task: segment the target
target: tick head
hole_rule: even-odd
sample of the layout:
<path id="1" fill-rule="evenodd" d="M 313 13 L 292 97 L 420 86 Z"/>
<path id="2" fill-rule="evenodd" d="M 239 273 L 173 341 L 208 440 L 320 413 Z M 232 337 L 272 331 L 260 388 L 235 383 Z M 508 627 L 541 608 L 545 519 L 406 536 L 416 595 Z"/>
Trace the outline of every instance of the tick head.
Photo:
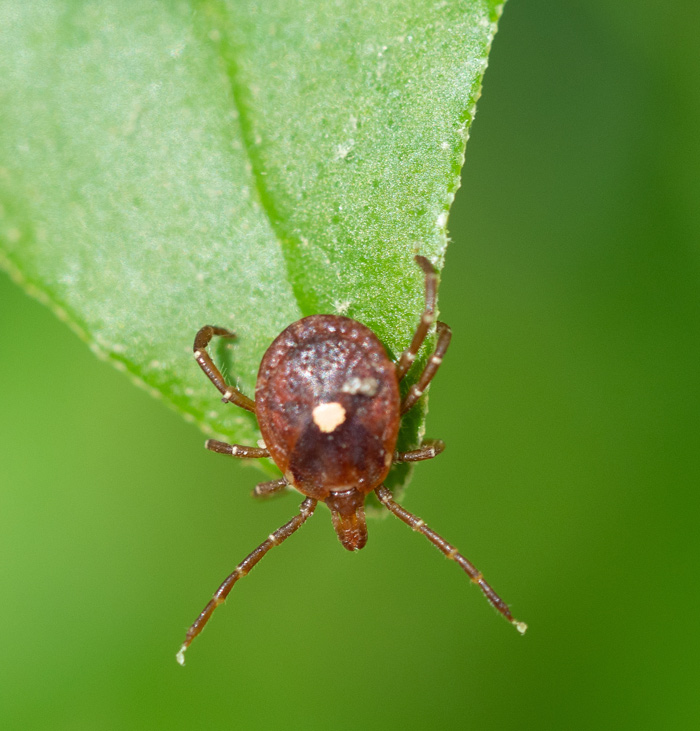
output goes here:
<path id="1" fill-rule="evenodd" d="M 325 501 L 330 510 L 334 528 L 342 545 L 349 551 L 357 551 L 364 547 L 367 541 L 367 532 L 364 505 L 366 495 L 354 488 L 331 492 Z"/>

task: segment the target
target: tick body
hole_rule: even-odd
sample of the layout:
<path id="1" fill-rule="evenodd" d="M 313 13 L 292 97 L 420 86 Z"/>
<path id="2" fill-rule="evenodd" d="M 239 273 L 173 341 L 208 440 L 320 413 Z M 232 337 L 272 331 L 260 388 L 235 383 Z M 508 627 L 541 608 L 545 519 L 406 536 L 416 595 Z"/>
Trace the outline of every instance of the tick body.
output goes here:
<path id="1" fill-rule="evenodd" d="M 265 445 L 290 486 L 314 500 L 326 502 L 331 509 L 335 527 L 342 544 L 349 550 L 357 550 L 365 545 L 367 538 L 364 516 L 364 498 L 384 480 L 392 464 L 399 426 L 400 395 L 395 365 L 388 357 L 382 344 L 369 328 L 349 318 L 330 315 L 319 315 L 305 318 L 288 327 L 272 344 L 262 360 L 256 387 L 256 413 Z"/>
<path id="2" fill-rule="evenodd" d="M 420 255 L 415 259 L 425 274 L 425 308 L 409 347 L 394 363 L 375 334 L 363 324 L 349 318 L 333 315 L 314 315 L 289 325 L 273 342 L 263 357 L 258 375 L 254 401 L 227 384 L 205 349 L 214 335 L 229 338 L 235 335 L 224 328 L 205 326 L 196 335 L 193 351 L 198 364 L 223 396 L 223 400 L 256 413 L 265 447 L 249 447 L 208 440 L 207 449 L 239 458 L 271 458 L 282 472 L 283 478 L 257 485 L 253 494 L 262 498 L 290 488 L 306 496 L 297 515 L 267 538 L 236 567 L 192 625 L 176 658 L 184 665 L 184 651 L 199 634 L 217 606 L 223 602 L 235 583 L 249 572 L 267 552 L 293 534 L 312 515 L 319 500 L 329 507 L 335 530 L 343 546 L 350 551 L 362 549 L 368 541 L 364 507 L 367 495 L 373 492 L 386 508 L 442 551 L 446 557 L 458 563 L 496 609 L 523 634 L 527 626 L 513 618 L 508 607 L 467 559 L 423 522 L 394 501 L 390 491 L 382 484 L 393 463 L 427 460 L 442 452 L 445 444 L 438 440 L 425 443 L 415 450 L 401 453 L 395 451 L 401 416 L 416 404 L 435 374 L 450 343 L 450 327 L 438 321 L 436 348 L 416 382 L 401 400 L 399 384 L 409 370 L 435 319 L 437 276 L 429 261 Z"/>

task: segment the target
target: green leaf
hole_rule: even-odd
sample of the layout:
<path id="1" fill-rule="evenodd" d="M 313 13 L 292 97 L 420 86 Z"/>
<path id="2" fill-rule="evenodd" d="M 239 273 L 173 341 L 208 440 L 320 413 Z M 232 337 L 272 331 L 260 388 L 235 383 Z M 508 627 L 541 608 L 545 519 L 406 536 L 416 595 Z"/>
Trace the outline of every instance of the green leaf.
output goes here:
<path id="1" fill-rule="evenodd" d="M 90 346 L 214 436 L 253 444 L 258 434 L 253 416 L 224 404 L 190 357 L 194 333 L 205 323 L 229 327 L 238 333 L 236 344 L 214 348 L 228 378 L 252 396 L 260 357 L 274 337 L 293 320 L 315 312 L 345 313 L 371 326 L 394 355 L 407 346 L 422 306 L 422 277 L 412 258 L 419 251 L 441 266 L 445 252 L 447 213 L 458 185 L 465 145 L 501 4 L 485 0 L 440 1 L 286 0 L 207 2 L 4 0 L 0 14 L 0 261 L 29 291 L 52 307 Z M 417 443 L 424 417 L 418 409 L 401 433 L 404 446 Z"/>

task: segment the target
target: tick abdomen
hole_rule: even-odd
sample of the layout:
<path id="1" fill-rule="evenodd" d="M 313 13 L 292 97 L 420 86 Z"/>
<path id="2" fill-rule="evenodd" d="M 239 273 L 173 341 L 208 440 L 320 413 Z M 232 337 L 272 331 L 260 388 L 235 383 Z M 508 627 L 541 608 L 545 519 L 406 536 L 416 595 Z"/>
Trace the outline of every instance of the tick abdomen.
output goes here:
<path id="1" fill-rule="evenodd" d="M 397 438 L 399 421 L 397 415 L 400 399 L 395 367 L 376 335 L 364 325 L 348 318 L 330 315 L 318 315 L 305 318 L 289 326 L 271 345 L 261 363 L 256 389 L 256 412 L 264 441 L 274 461 L 293 485 L 303 493 L 322 500 L 331 492 L 356 487 L 363 493 L 372 491 L 388 473 Z"/>

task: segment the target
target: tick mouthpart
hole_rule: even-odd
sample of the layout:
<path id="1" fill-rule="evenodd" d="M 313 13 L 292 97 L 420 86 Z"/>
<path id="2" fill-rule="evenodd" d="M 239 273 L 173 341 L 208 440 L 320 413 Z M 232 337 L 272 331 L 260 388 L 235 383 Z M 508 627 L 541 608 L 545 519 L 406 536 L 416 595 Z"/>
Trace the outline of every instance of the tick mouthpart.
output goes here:
<path id="1" fill-rule="evenodd" d="M 332 511 L 331 515 L 334 528 L 343 547 L 350 551 L 357 551 L 361 549 L 366 545 L 368 536 L 365 516 L 364 505 L 350 515 L 342 515 L 338 512 Z"/>
<path id="2" fill-rule="evenodd" d="M 332 493 L 325 501 L 331 511 L 331 515 L 334 528 L 343 547 L 350 551 L 358 551 L 366 545 L 368 537 L 364 506 L 365 496 L 355 488 Z"/>

